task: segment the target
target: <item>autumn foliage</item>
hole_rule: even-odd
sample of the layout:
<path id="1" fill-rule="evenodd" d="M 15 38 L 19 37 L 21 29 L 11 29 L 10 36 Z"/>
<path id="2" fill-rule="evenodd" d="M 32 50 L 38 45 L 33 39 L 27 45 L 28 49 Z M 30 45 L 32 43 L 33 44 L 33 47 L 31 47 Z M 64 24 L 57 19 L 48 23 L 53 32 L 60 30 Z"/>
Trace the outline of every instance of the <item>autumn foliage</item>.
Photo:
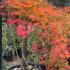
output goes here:
<path id="1" fill-rule="evenodd" d="M 68 66 L 67 59 L 68 58 L 70 58 L 70 46 L 67 45 L 70 45 L 70 37 L 69 39 L 70 31 L 70 7 L 57 8 L 51 5 L 46 2 L 44 2 L 41 0 L 23 0 L 25 1 L 19 0 L 6 0 L 8 1 L 4 2 L 3 1 L 4 5 L 1 5 L 0 8 L 1 10 L 2 8 L 3 12 L 1 12 L 1 14 L 6 16 L 7 18 L 6 20 L 7 24 L 12 26 L 13 25 L 15 26 L 15 30 L 17 35 L 23 38 L 27 38 L 28 37 L 30 32 L 34 32 L 38 38 L 38 41 L 40 42 L 33 43 L 32 46 L 33 51 L 39 55 L 38 60 L 39 58 L 39 64 L 44 64 L 46 66 L 47 70 L 69 70 L 70 68 L 70 66 Z M 5 10 L 6 8 L 6 12 Z"/>

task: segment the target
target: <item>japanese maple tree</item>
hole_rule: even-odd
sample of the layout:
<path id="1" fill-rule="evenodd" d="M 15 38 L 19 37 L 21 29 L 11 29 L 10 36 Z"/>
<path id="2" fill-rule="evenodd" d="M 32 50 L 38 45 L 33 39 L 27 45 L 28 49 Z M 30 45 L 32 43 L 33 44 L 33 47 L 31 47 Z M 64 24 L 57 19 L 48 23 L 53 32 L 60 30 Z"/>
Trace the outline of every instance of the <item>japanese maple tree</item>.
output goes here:
<path id="1" fill-rule="evenodd" d="M 42 64 L 46 66 L 46 69 L 51 70 L 65 70 L 70 69 L 70 67 L 67 62 L 67 58 L 70 58 L 70 47 L 68 46 L 70 43 L 70 38 L 68 36 L 70 33 L 70 7 L 57 8 L 57 7 L 50 5 L 48 3 L 41 0 L 23 0 L 25 1 L 21 0 L 7 0 L 7 1 L 3 3 L 5 4 L 0 6 L 0 7 L 2 10 L 5 9 L 7 10 L 1 13 L 2 14 L 4 15 L 8 18 L 6 19 L 7 25 L 12 25 L 10 26 L 14 25 L 15 27 L 16 34 L 22 38 L 28 38 L 30 33 L 33 32 L 34 32 L 37 37 L 38 37 L 38 41 L 37 42 L 33 42 L 31 47 L 33 48 L 31 48 L 37 55 L 38 53 L 38 64 Z"/>

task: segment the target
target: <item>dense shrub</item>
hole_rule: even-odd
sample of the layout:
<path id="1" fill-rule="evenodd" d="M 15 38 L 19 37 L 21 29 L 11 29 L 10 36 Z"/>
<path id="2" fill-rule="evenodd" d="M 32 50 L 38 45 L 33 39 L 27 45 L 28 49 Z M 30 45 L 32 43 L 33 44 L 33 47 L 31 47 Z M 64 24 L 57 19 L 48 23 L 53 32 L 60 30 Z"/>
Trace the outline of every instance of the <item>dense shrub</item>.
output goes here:
<path id="1" fill-rule="evenodd" d="M 32 48 L 31 48 L 34 54 L 35 53 L 36 55 L 38 60 L 37 62 L 38 64 L 42 64 L 45 65 L 48 70 L 67 70 L 68 67 L 70 70 L 70 66 L 68 66 L 67 59 L 68 58 L 70 58 L 70 47 L 67 47 L 67 45 L 68 45 L 70 41 L 68 40 L 70 40 L 68 36 L 70 33 L 70 9 L 69 9 L 70 7 L 59 8 L 53 7 L 55 6 L 49 5 L 46 1 L 46 3 L 41 0 L 26 0 L 22 1 L 22 0 L 21 1 L 17 0 L 9 0 L 3 4 L 0 8 L 2 8 L 3 11 L 4 9 L 3 15 L 6 14 L 4 15 L 8 18 L 6 19 L 7 25 L 13 26 L 14 24 L 15 28 L 16 34 L 22 38 L 28 38 L 30 33 L 33 32 L 37 37 L 37 41 L 32 42 Z M 6 8 L 6 12 L 5 10 Z"/>

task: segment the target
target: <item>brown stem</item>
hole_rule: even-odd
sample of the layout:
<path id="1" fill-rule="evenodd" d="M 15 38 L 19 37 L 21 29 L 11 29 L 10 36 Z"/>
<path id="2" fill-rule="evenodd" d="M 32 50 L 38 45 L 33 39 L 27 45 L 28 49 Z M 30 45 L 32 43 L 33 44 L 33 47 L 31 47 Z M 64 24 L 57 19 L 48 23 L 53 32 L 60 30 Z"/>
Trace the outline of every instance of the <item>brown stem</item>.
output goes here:
<path id="1" fill-rule="evenodd" d="M 23 65 L 25 70 L 28 70 L 28 64 L 26 60 L 27 52 L 27 47 L 26 49 L 27 46 L 26 41 L 27 43 L 27 38 L 22 38 L 21 48 L 22 52 L 22 65 Z"/>

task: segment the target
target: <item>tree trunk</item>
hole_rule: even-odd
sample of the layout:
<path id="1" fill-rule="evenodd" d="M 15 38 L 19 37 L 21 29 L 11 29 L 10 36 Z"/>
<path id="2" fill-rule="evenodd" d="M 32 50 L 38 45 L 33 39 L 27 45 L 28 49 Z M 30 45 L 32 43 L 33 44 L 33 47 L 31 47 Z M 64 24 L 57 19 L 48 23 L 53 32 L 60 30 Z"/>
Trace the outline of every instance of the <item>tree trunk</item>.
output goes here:
<path id="1" fill-rule="evenodd" d="M 27 49 L 27 43 L 26 45 L 27 41 L 27 38 L 23 38 L 22 41 L 21 45 L 22 55 L 22 64 L 24 68 L 24 70 L 29 70 L 26 68 L 28 65 L 26 60 L 27 52 L 28 52 Z"/>

